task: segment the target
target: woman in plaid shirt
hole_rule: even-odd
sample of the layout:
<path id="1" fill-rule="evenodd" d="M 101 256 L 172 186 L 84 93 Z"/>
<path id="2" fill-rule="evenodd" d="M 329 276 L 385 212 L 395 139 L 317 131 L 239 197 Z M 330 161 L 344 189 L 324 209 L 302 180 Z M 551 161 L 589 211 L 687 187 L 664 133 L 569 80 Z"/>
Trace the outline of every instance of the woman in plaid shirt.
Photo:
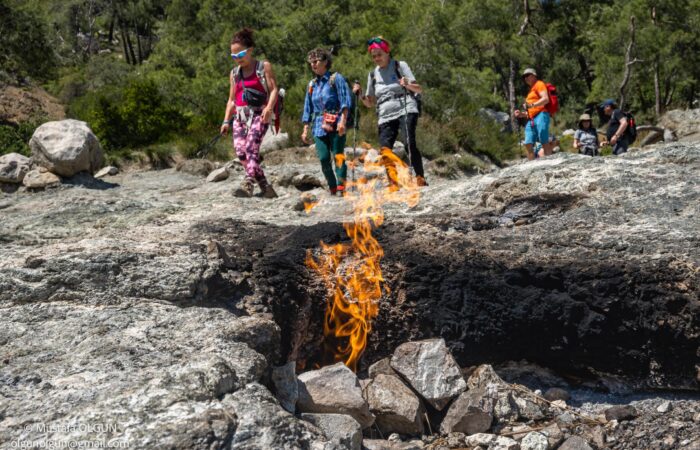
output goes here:
<path id="1" fill-rule="evenodd" d="M 308 53 L 308 61 L 315 76 L 309 83 L 305 99 L 302 120 L 304 127 L 301 137 L 303 142 L 308 143 L 310 127 L 322 169 L 332 195 L 344 192 L 347 173 L 344 151 L 346 139 L 346 131 L 347 121 L 352 102 L 350 90 L 345 78 L 337 72 L 331 73 L 332 58 L 330 52 L 324 49 L 318 48 Z M 334 173 L 331 160 L 336 164 Z"/>

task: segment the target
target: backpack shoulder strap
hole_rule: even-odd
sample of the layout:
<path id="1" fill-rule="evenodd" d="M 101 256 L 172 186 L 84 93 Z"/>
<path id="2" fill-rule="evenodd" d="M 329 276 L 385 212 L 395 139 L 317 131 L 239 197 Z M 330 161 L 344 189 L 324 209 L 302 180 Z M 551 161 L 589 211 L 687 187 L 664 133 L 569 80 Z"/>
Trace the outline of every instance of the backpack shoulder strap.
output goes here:
<path id="1" fill-rule="evenodd" d="M 265 90 L 266 94 L 269 94 L 269 90 L 266 79 L 265 74 L 264 65 L 264 61 L 260 60 L 259 59 L 256 63 L 256 75 L 261 82 Z"/>
<path id="2" fill-rule="evenodd" d="M 231 72 L 235 83 L 239 82 L 241 78 L 241 70 L 240 66 L 236 66 Z"/>
<path id="3" fill-rule="evenodd" d="M 400 61 L 396 60 L 394 60 L 395 64 L 394 65 L 395 70 L 398 78 L 401 79 L 403 76 L 400 69 Z"/>
<path id="4" fill-rule="evenodd" d="M 335 88 L 335 86 L 336 76 L 338 72 L 333 72 L 330 77 L 329 80 L 330 86 L 334 88 Z"/>

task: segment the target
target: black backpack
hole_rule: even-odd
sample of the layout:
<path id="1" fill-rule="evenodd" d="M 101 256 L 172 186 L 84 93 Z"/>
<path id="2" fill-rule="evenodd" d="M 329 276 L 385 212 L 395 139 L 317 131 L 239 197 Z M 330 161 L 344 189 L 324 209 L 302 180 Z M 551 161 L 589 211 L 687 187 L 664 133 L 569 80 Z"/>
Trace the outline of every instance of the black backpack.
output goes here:
<path id="1" fill-rule="evenodd" d="M 346 120 L 346 129 L 354 128 L 355 124 L 354 119 L 354 114 L 356 107 L 355 103 L 356 101 L 355 95 L 351 95 L 351 103 Z M 336 78 L 337 72 L 335 72 L 330 75 L 329 83 L 332 88 L 336 89 L 337 94 L 337 89 L 335 85 Z M 315 78 L 309 81 L 307 92 L 310 97 L 313 93 L 314 85 Z"/>
<path id="2" fill-rule="evenodd" d="M 419 118 L 422 114 L 422 94 L 419 94 L 408 91 L 409 95 L 410 95 L 416 100 Z M 400 69 L 400 61 L 394 60 L 395 66 L 394 68 L 397 76 L 399 79 L 403 78 Z M 375 69 L 370 72 L 371 81 L 374 89 L 376 84 Z"/>
<path id="3" fill-rule="evenodd" d="M 628 138 L 630 144 L 634 142 L 637 138 L 637 127 L 636 122 L 634 117 L 631 113 L 627 112 L 623 112 L 623 114 L 627 120 L 627 127 L 625 130 L 625 134 Z"/>

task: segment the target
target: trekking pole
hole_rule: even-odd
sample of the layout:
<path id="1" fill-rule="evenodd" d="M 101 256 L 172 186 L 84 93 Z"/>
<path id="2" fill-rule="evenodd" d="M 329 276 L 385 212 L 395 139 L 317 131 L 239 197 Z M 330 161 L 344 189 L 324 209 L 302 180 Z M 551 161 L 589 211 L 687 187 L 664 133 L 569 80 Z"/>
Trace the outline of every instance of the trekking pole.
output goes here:
<path id="1" fill-rule="evenodd" d="M 412 159 L 409 134 L 408 117 L 407 105 L 408 89 L 404 86 L 404 112 L 405 136 L 406 146 L 408 157 L 410 169 L 410 173 L 411 177 L 415 176 L 415 170 L 413 166 Z"/>
<path id="2" fill-rule="evenodd" d="M 359 126 L 357 118 L 359 95 L 358 93 L 355 93 L 356 99 L 354 107 L 353 116 L 354 120 L 353 121 L 354 130 L 353 139 L 353 146 L 352 159 L 351 170 L 352 188 L 355 188 L 355 172 L 356 154 L 356 150 L 357 134 Z M 359 80 L 354 80 L 354 84 L 359 84 Z"/>
<path id="3" fill-rule="evenodd" d="M 208 154 L 210 150 L 218 141 L 221 138 L 222 134 L 218 133 L 217 135 L 206 144 L 203 145 L 198 148 L 195 153 L 195 156 L 199 156 L 203 160 Z"/>

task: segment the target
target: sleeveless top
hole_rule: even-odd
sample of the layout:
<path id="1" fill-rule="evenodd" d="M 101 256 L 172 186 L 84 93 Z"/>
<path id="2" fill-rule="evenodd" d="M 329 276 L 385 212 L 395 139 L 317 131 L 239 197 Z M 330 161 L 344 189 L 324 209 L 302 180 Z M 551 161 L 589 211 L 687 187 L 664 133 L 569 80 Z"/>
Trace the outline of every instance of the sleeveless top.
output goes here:
<path id="1" fill-rule="evenodd" d="M 247 77 L 243 78 L 237 82 L 236 89 L 235 106 L 247 106 L 247 102 L 243 98 L 243 88 L 251 88 L 259 91 L 265 93 L 265 88 L 262 84 L 261 80 L 257 77 L 257 73 L 254 69 L 251 74 Z M 242 69 L 241 74 L 242 76 Z"/>

